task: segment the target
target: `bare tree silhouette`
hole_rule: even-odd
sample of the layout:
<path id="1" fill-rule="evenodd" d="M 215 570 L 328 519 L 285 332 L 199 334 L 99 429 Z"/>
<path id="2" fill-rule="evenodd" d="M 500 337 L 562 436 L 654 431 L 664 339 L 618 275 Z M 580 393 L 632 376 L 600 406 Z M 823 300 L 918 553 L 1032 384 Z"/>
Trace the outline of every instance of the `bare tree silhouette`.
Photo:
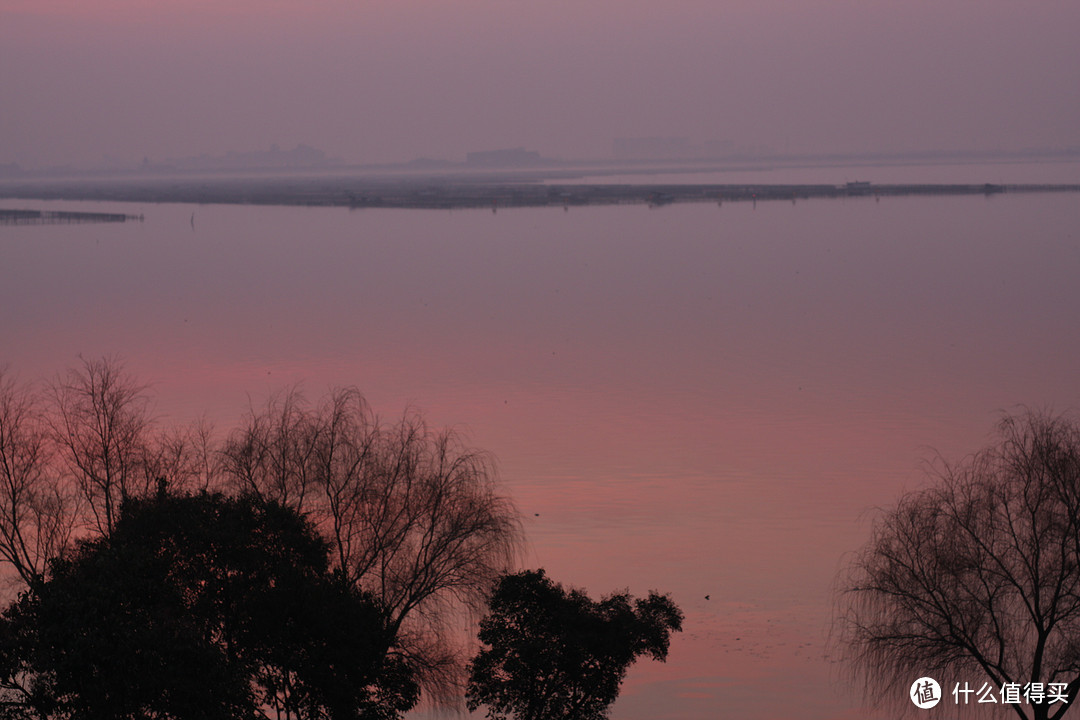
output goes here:
<path id="1" fill-rule="evenodd" d="M 453 431 L 432 431 L 419 414 L 410 411 L 398 422 L 384 425 L 372 412 L 355 387 L 337 390 L 311 409 L 296 390 L 272 397 L 263 410 L 250 412 L 243 427 L 232 434 L 223 450 L 225 472 L 233 486 L 308 514 L 331 542 L 338 570 L 355 586 L 379 598 L 398 640 L 394 651 L 405 656 L 430 695 L 447 697 L 461 688 L 465 657 L 448 630 L 448 620 L 462 611 L 479 611 L 494 580 L 513 566 L 520 541 L 519 514 L 510 500 L 498 494 L 494 464 L 486 453 L 467 447 Z"/>
<path id="2" fill-rule="evenodd" d="M 82 494 L 96 530 L 106 536 L 113 526 L 123 499 L 144 495 L 151 490 L 156 479 L 147 475 L 144 462 L 151 424 L 147 386 L 138 383 L 115 357 L 83 361 L 80 368 L 69 369 L 65 375 L 57 377 L 52 387 L 53 412 L 48 416 L 59 453 Z"/>
<path id="3" fill-rule="evenodd" d="M 0 558 L 10 564 L 22 581 L 28 585 L 44 574 L 48 560 L 59 555 L 71 539 L 77 516 L 77 499 L 68 484 L 56 476 L 53 470 L 54 451 L 40 397 L 28 386 L 18 384 L 0 368 Z"/>
<path id="4" fill-rule="evenodd" d="M 905 700 L 910 682 L 926 674 L 943 681 L 946 694 L 955 686 L 981 677 L 998 701 L 1009 694 L 1020 701 L 1004 705 L 1026 720 L 1058 720 L 1068 711 L 1080 691 L 1080 428 L 1067 418 L 1031 412 L 1005 418 L 1000 424 L 998 442 L 958 465 L 938 465 L 939 484 L 907 495 L 876 521 L 870 542 L 856 555 L 842 581 L 837 639 L 854 673 L 868 693 L 914 707 Z"/>
<path id="5" fill-rule="evenodd" d="M 207 492 L 219 489 L 222 477 L 221 458 L 213 425 L 203 417 L 188 424 L 168 427 L 151 436 L 143 452 L 143 477 L 147 479 L 164 479 L 174 491 L 195 492 Z"/>

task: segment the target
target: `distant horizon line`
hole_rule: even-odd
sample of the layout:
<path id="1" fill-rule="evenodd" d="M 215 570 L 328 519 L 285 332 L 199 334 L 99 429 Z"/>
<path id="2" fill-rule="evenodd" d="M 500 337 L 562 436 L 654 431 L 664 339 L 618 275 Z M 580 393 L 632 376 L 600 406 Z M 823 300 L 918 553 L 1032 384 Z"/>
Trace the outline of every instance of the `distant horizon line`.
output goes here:
<path id="1" fill-rule="evenodd" d="M 220 174 L 243 172 L 263 174 L 322 171 L 340 172 L 434 170 L 550 170 L 601 167 L 683 166 L 703 169 L 737 163 L 797 164 L 824 163 L 906 162 L 1059 160 L 1080 159 L 1080 145 L 1053 147 L 1033 147 L 1016 150 L 935 150 L 778 153 L 774 152 L 734 152 L 724 155 L 692 157 L 602 157 L 569 159 L 544 156 L 521 146 L 468 152 L 464 161 L 420 156 L 406 161 L 384 162 L 352 162 L 330 156 L 302 142 L 294 150 L 280 151 L 275 144 L 269 151 L 230 152 L 220 155 L 205 154 L 152 162 L 147 159 L 135 165 L 90 165 L 68 164 L 40 166 L 25 168 L 16 162 L 0 163 L 0 181 L 55 177 L 113 177 Z M 298 150 L 304 150 L 314 162 L 273 164 L 254 162 L 244 164 L 243 160 L 273 155 L 290 156 Z M 473 156 L 496 156 L 501 153 L 516 154 L 516 161 L 485 163 L 469 162 Z M 230 165 L 229 160 L 241 161 Z"/>

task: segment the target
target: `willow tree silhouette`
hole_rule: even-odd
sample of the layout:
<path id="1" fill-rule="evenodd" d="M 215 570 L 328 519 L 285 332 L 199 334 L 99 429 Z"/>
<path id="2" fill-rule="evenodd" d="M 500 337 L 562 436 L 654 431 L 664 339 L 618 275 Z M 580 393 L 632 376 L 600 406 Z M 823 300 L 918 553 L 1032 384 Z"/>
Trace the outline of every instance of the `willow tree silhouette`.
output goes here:
<path id="1" fill-rule="evenodd" d="M 927 674 L 940 681 L 945 693 L 960 689 L 954 701 L 975 700 L 970 693 L 959 698 L 962 689 L 987 694 L 1000 707 L 1009 707 L 1024 720 L 1058 720 L 1070 709 L 1080 690 L 1080 426 L 1066 418 L 1031 412 L 1003 419 L 997 442 L 960 464 L 941 466 L 937 485 L 907 495 L 877 519 L 869 543 L 855 557 L 842 581 L 837 638 L 852 670 L 872 698 L 889 699 L 911 709 L 907 696 L 911 682 Z"/>
<path id="2" fill-rule="evenodd" d="M 295 390 L 270 398 L 264 408 L 250 412 L 242 426 L 232 433 L 223 450 L 225 477 L 234 489 L 280 503 L 312 517 L 333 548 L 334 568 L 353 586 L 378 598 L 396 638 L 394 653 L 404 658 L 432 697 L 451 699 L 460 693 L 465 659 L 448 622 L 469 611 L 479 612 L 494 581 L 513 566 L 522 535 L 514 503 L 498 492 L 495 469 L 489 454 L 466 446 L 454 432 L 431 430 L 420 415 L 410 412 L 393 424 L 379 421 L 355 387 L 334 391 L 313 408 Z"/>
<path id="3" fill-rule="evenodd" d="M 173 496 L 163 488 L 155 497 L 129 500 L 120 506 L 110 535 L 79 543 L 69 555 L 53 560 L 47 573 L 11 606 L 0 621 L 0 682 L 7 710 L 25 717 L 192 718 L 256 718 L 268 711 L 299 720 L 322 718 L 395 718 L 415 704 L 419 689 L 407 668 L 385 652 L 395 638 L 376 599 L 351 587 L 329 569 L 329 547 L 312 526 L 292 510 L 251 497 L 238 499 L 217 495 Z"/>

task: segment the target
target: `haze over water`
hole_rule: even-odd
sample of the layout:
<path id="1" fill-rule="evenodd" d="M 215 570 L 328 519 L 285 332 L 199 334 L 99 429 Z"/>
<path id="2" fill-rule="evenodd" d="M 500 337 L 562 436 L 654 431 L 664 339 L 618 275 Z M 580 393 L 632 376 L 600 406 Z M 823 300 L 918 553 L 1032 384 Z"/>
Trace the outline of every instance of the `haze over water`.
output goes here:
<path id="1" fill-rule="evenodd" d="M 129 165 L 179 158 L 293 148 L 302 142 L 353 163 L 403 162 L 419 156 L 461 161 L 469 151 L 524 147 L 558 159 L 610 158 L 616 138 L 677 137 L 698 144 L 717 142 L 733 151 L 788 153 L 986 151 L 1080 147 L 1080 95 L 1075 91 L 1080 55 L 1080 5 L 1070 0 L 1018 3 L 1005 0 L 941 0 L 929 4 L 895 0 L 670 0 L 664 3 L 611 0 L 526 2 L 402 0 L 387 2 L 264 0 L 6 0 L 0 7 L 0 165 Z"/>
<path id="2" fill-rule="evenodd" d="M 925 481 L 920 465 L 937 451 L 954 461 L 985 443 L 1001 411 L 1023 405 L 1061 410 L 1080 407 L 1075 371 L 1080 317 L 1080 207 L 1074 194 L 997 196 L 685 205 L 440 212 L 224 206 L 34 203 L 44 209 L 114 209 L 146 216 L 143 223 L 5 228 L 0 231 L 2 360 L 25 379 L 49 376 L 85 356 L 119 353 L 153 388 L 162 422 L 184 421 L 205 413 L 224 431 L 270 392 L 300 381 L 313 400 L 331 385 L 356 384 L 384 417 L 417 405 L 437 425 L 457 425 L 498 460 L 503 479 L 525 515 L 529 564 L 598 595 L 622 588 L 671 592 L 688 617 L 666 664 L 639 663 L 612 714 L 614 718 L 862 718 L 860 702 L 824 655 L 835 575 L 845 555 L 866 541 L 871 512 Z"/>

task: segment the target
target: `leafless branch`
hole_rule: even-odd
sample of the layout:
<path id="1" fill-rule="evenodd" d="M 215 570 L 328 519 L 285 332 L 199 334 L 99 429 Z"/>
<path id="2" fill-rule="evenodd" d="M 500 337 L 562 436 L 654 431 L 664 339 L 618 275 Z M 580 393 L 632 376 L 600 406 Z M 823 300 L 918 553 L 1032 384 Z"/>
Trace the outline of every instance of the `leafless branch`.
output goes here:
<path id="1" fill-rule="evenodd" d="M 52 412 L 48 416 L 53 438 L 69 473 L 74 477 L 91 515 L 90 522 L 99 533 L 108 534 L 116 520 L 121 504 L 126 498 L 147 493 L 153 488 L 155 479 L 147 476 L 143 463 L 151 423 L 146 386 L 138 383 L 125 371 L 121 362 L 113 357 L 97 360 L 82 360 L 81 367 L 69 370 L 65 375 L 57 377 L 51 388 Z"/>
<path id="2" fill-rule="evenodd" d="M 30 388 L 18 385 L 0 369 L 0 558 L 11 565 L 23 583 L 28 585 L 43 575 L 48 560 L 59 555 L 70 539 L 74 528 L 77 503 L 64 479 L 57 476 L 53 465 L 54 453 L 39 396 Z"/>
<path id="3" fill-rule="evenodd" d="M 906 697 L 908 685 L 918 676 L 937 673 L 940 679 L 962 681 L 981 676 L 999 688 L 1005 683 L 1056 682 L 1068 684 L 1071 703 L 1080 684 L 1080 427 L 1065 418 L 1030 412 L 1002 420 L 999 442 L 958 465 L 939 464 L 936 486 L 907 495 L 876 520 L 870 541 L 853 560 L 842 582 L 838 638 L 851 668 L 871 697 L 898 698 L 898 706 L 912 708 Z M 1020 717 L 1043 720 L 1064 710 L 1054 705 L 1023 704 L 1012 707 Z"/>
<path id="4" fill-rule="evenodd" d="M 514 566 L 521 536 L 516 507 L 497 490 L 495 465 L 487 454 L 467 447 L 453 431 L 432 431 L 417 412 L 408 412 L 397 423 L 381 424 L 355 387 L 336 390 L 312 409 L 295 390 L 271 398 L 263 410 L 250 413 L 225 446 L 223 466 L 232 483 L 240 489 L 277 500 L 311 516 L 332 544 L 339 571 L 353 584 L 379 597 L 400 643 L 395 651 L 407 657 L 422 676 L 429 694 L 460 684 L 461 665 L 445 619 L 457 613 L 479 609 L 497 577 Z"/>

